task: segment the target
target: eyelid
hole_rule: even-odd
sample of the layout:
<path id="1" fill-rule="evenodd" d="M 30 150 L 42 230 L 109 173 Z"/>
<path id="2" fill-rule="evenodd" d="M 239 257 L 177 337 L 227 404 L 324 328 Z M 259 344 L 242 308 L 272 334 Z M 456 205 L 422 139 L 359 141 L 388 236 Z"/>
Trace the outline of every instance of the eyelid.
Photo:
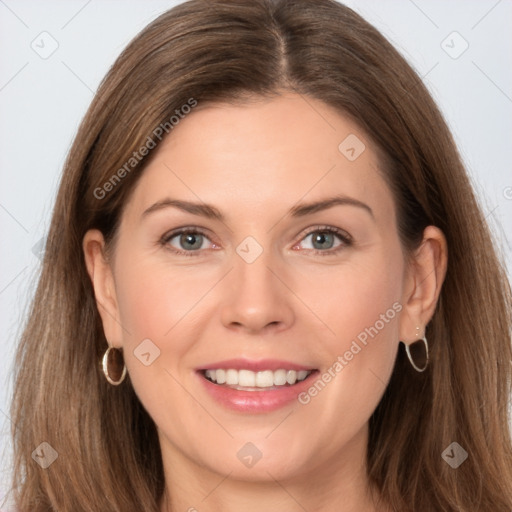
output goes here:
<path id="1" fill-rule="evenodd" d="M 340 228 L 328 225 L 315 225 L 307 228 L 301 232 L 298 242 L 294 243 L 292 247 L 295 247 L 303 241 L 308 236 L 317 232 L 327 232 L 335 235 L 342 241 L 341 245 L 335 248 L 329 249 L 324 251 L 316 249 L 306 249 L 314 254 L 323 255 L 331 255 L 336 254 L 342 249 L 353 244 L 353 238 L 348 232 Z M 203 250 L 186 251 L 173 248 L 169 248 L 169 241 L 177 236 L 190 233 L 195 234 L 200 234 L 209 240 L 215 245 L 217 244 L 211 239 L 206 230 L 198 226 L 192 225 L 174 229 L 164 234 L 160 239 L 159 243 L 167 248 L 175 254 L 189 256 L 199 256 Z"/>

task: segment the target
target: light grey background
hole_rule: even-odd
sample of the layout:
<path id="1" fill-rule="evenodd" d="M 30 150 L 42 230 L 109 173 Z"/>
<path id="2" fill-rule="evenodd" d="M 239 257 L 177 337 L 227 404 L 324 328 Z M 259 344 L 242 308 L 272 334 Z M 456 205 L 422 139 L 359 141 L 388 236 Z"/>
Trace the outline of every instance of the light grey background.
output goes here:
<path id="1" fill-rule="evenodd" d="M 134 1 L 108 0 L 28 1 L 0 0 L 0 150 L 0 230 L 1 234 L 0 297 L 0 511 L 8 511 L 8 504 L 2 507 L 1 500 L 9 481 L 10 438 L 9 397 L 12 390 L 11 373 L 16 342 L 39 271 L 38 243 L 46 233 L 63 162 L 79 123 L 100 81 L 116 57 L 132 37 L 159 14 L 178 3 L 168 0 Z M 512 0 L 351 0 L 346 2 L 383 32 L 405 56 L 424 79 L 448 120 L 509 269 L 512 275 L 512 176 L 510 170 L 512 159 L 512 30 Z M 53 44 L 59 47 L 48 56 Z"/>

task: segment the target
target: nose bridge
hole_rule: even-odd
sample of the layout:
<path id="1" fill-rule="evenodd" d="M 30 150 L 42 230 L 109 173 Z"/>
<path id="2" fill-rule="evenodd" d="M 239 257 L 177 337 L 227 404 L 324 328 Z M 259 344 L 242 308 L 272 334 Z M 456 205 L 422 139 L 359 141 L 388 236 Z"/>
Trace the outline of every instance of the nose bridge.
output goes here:
<path id="1" fill-rule="evenodd" d="M 272 256 L 270 247 L 264 248 L 261 246 L 256 246 L 254 241 L 240 243 L 236 250 L 237 255 L 234 262 L 234 278 L 238 280 L 246 289 L 251 288 L 255 292 L 259 289 L 262 291 L 270 291 L 266 289 L 276 284 L 271 282 L 272 274 L 269 269 L 276 264 L 275 260 Z"/>
<path id="2" fill-rule="evenodd" d="M 279 279 L 274 275 L 280 273 L 283 267 L 270 247 L 265 247 L 254 237 L 248 235 L 236 248 L 234 256 L 233 270 L 230 274 L 226 292 L 227 298 L 222 310 L 222 320 L 225 325 L 233 324 L 242 325 L 251 330 L 259 330 L 270 324 L 279 324 L 283 326 L 293 320 L 292 305 L 287 297 L 290 292 L 283 283 L 287 279 L 284 275 Z"/>
<path id="3" fill-rule="evenodd" d="M 233 278 L 236 282 L 233 288 L 240 299 L 243 299 L 245 295 L 252 297 L 255 301 L 262 297 L 257 297 L 263 294 L 268 302 L 275 293 L 279 294 L 277 287 L 278 283 L 270 269 L 276 266 L 277 262 L 271 248 L 267 243 L 265 247 L 256 240 L 256 238 L 249 236 L 244 239 L 236 248 L 236 257 L 234 257 L 234 269 Z"/>

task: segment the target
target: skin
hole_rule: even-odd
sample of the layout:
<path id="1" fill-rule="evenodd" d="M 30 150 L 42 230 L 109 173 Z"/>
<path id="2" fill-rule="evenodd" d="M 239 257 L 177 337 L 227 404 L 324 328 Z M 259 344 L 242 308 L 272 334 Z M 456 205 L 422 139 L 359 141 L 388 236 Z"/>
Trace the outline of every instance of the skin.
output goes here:
<path id="1" fill-rule="evenodd" d="M 112 258 L 105 257 L 103 236 L 95 229 L 84 236 L 83 248 L 107 339 L 112 346 L 123 348 L 125 361 L 135 391 L 158 428 L 166 478 L 166 496 L 161 505 L 161 511 L 259 511 L 263 510 L 348 512 L 386 510 L 373 504 L 364 468 L 369 418 L 378 404 L 391 374 L 400 339 L 407 344 L 421 337 L 435 309 L 446 268 L 446 243 L 442 233 L 431 225 L 425 230 L 423 242 L 407 264 L 397 231 L 394 199 L 382 176 L 375 147 L 356 124 L 319 100 L 289 94 L 242 104 L 200 105 L 174 128 L 144 172 L 125 208 Z M 284 359 L 327 371 L 365 328 L 372 326 L 397 302 L 401 309 L 308 404 L 293 403 L 270 413 L 249 414 L 225 409 L 206 393 L 194 370 L 208 363 L 235 357 Z M 223 222 L 168 207 L 143 216 L 147 208 L 166 197 L 214 205 L 226 217 Z M 339 193 L 365 203 L 373 212 L 347 203 L 296 218 L 286 213 L 299 203 L 316 201 Z M 193 256 L 175 254 L 171 250 L 194 251 L 178 236 L 164 244 L 158 242 L 165 233 L 184 226 L 198 226 L 207 233 Z M 350 162 L 337 147 L 350 134 L 355 134 L 367 147 L 356 160 Z M 160 356 L 147 367 L 133 354 L 138 345 L 147 337 L 160 349 Z M 249 265 L 235 249 L 249 235 L 264 249 L 260 256 Z M 334 226 L 350 234 L 353 243 L 347 244 L 336 237 L 313 245 L 319 227 Z M 255 444 L 263 457 L 250 469 L 237 458 L 238 450 L 248 442 Z"/>

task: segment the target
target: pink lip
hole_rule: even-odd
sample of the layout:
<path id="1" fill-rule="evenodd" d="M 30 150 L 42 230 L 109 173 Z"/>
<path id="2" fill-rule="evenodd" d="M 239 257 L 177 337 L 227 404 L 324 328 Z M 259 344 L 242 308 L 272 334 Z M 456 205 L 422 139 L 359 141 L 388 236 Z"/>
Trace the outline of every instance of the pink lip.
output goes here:
<path id="1" fill-rule="evenodd" d="M 246 369 L 253 371 L 259 371 L 270 370 L 275 371 L 279 369 L 294 370 L 298 371 L 301 370 L 313 370 L 315 368 L 293 363 L 288 361 L 268 359 L 258 361 L 240 358 L 237 359 L 225 360 L 205 365 L 196 370 L 219 369 L 233 369 L 237 370 Z"/>
<path id="2" fill-rule="evenodd" d="M 245 413 L 261 413 L 270 412 L 286 406 L 297 400 L 297 396 L 311 385 L 312 379 L 319 372 L 313 368 L 284 361 L 273 360 L 251 361 L 243 359 L 235 359 L 219 362 L 202 367 L 195 372 L 208 394 L 221 405 L 232 410 Z M 204 377 L 204 369 L 248 369 L 254 371 L 285 369 L 300 370 L 314 370 L 306 379 L 291 386 L 283 386 L 276 389 L 270 389 L 266 391 L 246 391 L 233 389 L 223 385 L 219 385 L 210 381 Z"/>

